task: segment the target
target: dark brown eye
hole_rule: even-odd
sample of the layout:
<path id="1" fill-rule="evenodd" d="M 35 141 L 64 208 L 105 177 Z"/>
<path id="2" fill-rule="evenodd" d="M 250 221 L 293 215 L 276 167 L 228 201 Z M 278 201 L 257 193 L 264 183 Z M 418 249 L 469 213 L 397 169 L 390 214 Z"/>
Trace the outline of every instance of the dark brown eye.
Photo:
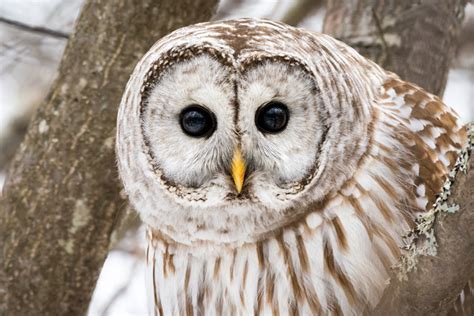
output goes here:
<path id="1" fill-rule="evenodd" d="M 184 132 L 188 135 L 193 137 L 197 137 L 210 136 L 214 131 L 216 127 L 216 120 L 214 114 L 205 108 L 201 106 L 197 105 L 191 105 L 182 110 L 179 118 L 181 127 Z"/>
<path id="2" fill-rule="evenodd" d="M 289 113 L 288 109 L 286 105 L 280 102 L 276 101 L 272 101 L 257 110 L 255 120 L 257 128 L 262 132 L 267 133 L 278 133 L 282 131 L 286 128 L 288 121 L 289 117 Z"/>

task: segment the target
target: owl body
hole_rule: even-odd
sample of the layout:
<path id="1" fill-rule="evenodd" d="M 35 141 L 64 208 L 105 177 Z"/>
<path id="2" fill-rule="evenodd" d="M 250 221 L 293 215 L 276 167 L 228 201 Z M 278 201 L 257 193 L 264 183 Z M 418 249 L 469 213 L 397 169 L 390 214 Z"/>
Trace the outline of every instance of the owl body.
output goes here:
<path id="1" fill-rule="evenodd" d="M 415 216 L 429 209 L 455 160 L 457 153 L 467 141 L 466 132 L 453 112 L 436 97 L 382 69 L 344 44 L 325 35 L 294 28 L 272 21 L 243 19 L 194 25 L 176 31 L 155 44 L 137 66 L 128 84 L 119 110 L 117 144 L 119 171 L 130 200 L 149 228 L 148 264 L 150 268 L 149 284 L 153 312 L 162 315 L 335 314 L 354 315 L 376 305 L 386 284 L 390 267 L 400 255 L 402 237 L 413 224 Z"/>

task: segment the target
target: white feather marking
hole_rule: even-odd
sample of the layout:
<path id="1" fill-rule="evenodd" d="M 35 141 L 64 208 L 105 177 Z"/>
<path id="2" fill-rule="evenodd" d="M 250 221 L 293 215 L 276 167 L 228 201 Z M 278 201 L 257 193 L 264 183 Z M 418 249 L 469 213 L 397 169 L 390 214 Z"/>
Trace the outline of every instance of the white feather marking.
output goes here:
<path id="1" fill-rule="evenodd" d="M 419 184 L 421 185 L 417 186 L 416 191 L 417 195 L 421 197 L 425 196 L 426 192 L 425 191 L 425 185 L 423 184 Z"/>
<path id="2" fill-rule="evenodd" d="M 306 221 L 309 227 L 309 228 L 314 229 L 321 225 L 323 219 L 321 215 L 315 212 L 312 212 L 314 213 L 310 213 L 306 218 Z"/>

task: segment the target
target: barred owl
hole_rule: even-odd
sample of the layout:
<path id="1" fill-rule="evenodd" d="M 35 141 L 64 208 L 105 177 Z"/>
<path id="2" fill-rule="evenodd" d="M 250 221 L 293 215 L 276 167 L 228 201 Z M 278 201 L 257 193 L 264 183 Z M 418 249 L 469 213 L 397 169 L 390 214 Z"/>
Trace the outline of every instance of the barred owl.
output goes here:
<path id="1" fill-rule="evenodd" d="M 416 216 L 430 208 L 467 136 L 455 113 L 437 97 L 381 68 L 346 45 L 328 36 L 265 20 L 241 19 L 199 24 L 180 29 L 161 39 L 149 50 L 136 67 L 126 88 L 119 111 L 116 146 L 120 176 L 130 200 L 149 229 L 147 260 L 150 270 L 151 301 L 156 315 L 336 314 L 353 315 L 376 305 L 386 284 L 389 269 L 399 256 L 404 234 L 412 225 Z"/>

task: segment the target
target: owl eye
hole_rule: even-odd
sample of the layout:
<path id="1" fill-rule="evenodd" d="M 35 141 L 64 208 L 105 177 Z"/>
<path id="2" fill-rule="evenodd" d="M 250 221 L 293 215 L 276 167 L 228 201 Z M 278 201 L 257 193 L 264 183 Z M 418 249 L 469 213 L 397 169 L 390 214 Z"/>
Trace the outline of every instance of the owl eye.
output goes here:
<path id="1" fill-rule="evenodd" d="M 277 133 L 282 131 L 286 128 L 288 121 L 289 116 L 289 112 L 287 106 L 280 102 L 276 101 L 272 101 L 257 110 L 255 120 L 257 128 L 261 131 L 265 133 Z"/>
<path id="2" fill-rule="evenodd" d="M 201 106 L 197 105 L 191 105 L 183 109 L 181 113 L 179 118 L 181 127 L 184 132 L 188 135 L 193 137 L 197 137 L 210 136 L 214 131 L 216 127 L 216 120 L 214 114 L 208 110 Z"/>

